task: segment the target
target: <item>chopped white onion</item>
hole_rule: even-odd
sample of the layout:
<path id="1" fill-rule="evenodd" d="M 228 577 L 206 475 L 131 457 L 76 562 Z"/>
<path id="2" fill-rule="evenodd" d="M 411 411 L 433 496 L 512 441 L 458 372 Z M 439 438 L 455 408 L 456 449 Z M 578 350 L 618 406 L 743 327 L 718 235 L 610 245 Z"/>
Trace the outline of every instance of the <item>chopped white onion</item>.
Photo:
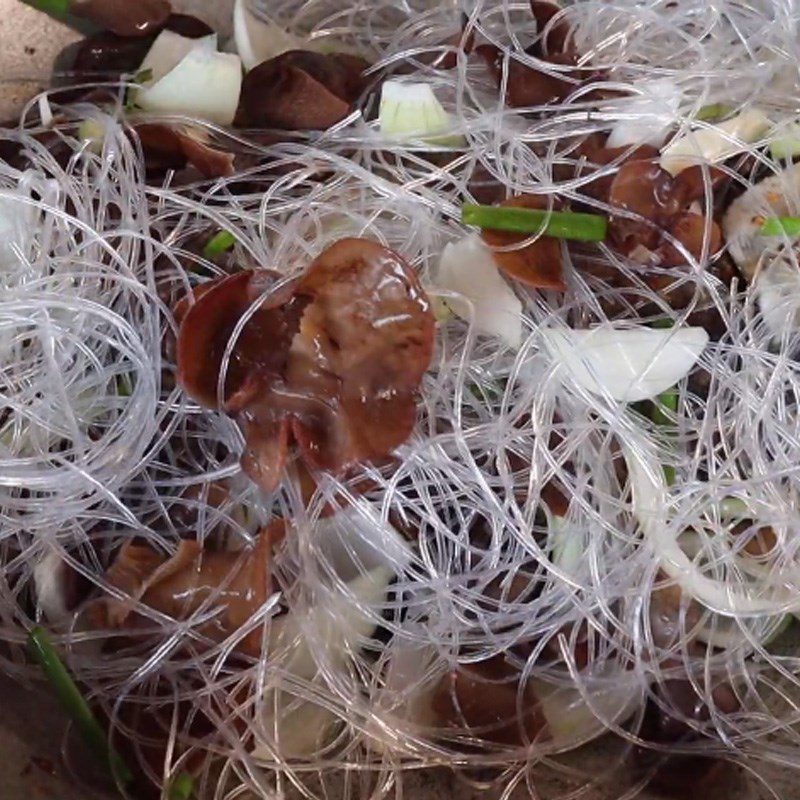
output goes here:
<path id="1" fill-rule="evenodd" d="M 581 564 L 586 548 L 586 533 L 585 526 L 572 524 L 567 518 L 560 516 L 553 516 L 549 528 L 549 538 L 551 545 L 551 559 L 558 568 L 567 575 L 574 578 Z"/>
<path id="2" fill-rule="evenodd" d="M 705 162 L 714 163 L 724 160 L 746 149 L 744 145 L 757 141 L 766 133 L 771 123 L 764 113 L 755 108 L 744 111 L 738 115 L 715 125 L 696 129 L 680 135 L 662 150 L 660 165 L 673 175 L 692 165 Z"/>
<path id="3" fill-rule="evenodd" d="M 772 138 L 769 145 L 770 153 L 773 159 L 790 159 L 800 154 L 800 125 L 794 123 L 782 131 L 781 136 L 776 136 Z"/>
<path id="4" fill-rule="evenodd" d="M 754 293 L 757 298 L 762 318 L 768 330 L 775 339 L 780 339 L 785 332 L 796 331 L 800 326 L 800 270 L 797 264 L 789 254 L 783 253 L 766 264 L 758 274 L 755 282 Z"/>
<path id="5" fill-rule="evenodd" d="M 308 681 L 317 680 L 319 662 L 334 670 L 342 669 L 350 656 L 373 631 L 377 621 L 374 610 L 383 600 L 392 577 L 407 565 L 411 555 L 408 545 L 390 525 L 380 523 L 368 505 L 350 508 L 318 523 L 315 533 L 326 562 L 332 567 L 336 580 L 345 582 L 344 590 L 335 587 L 323 598 L 316 598 L 310 606 L 296 608 L 290 613 L 275 620 L 270 631 L 269 651 L 273 662 L 285 673 Z M 267 714 L 264 723 L 266 732 L 277 730 L 278 744 L 283 757 L 299 757 L 313 753 L 326 739 L 337 718 L 334 713 L 292 693 L 279 679 L 268 691 Z M 270 746 L 261 741 L 254 749 L 255 757 L 268 757 Z"/>
<path id="6" fill-rule="evenodd" d="M 259 64 L 293 49 L 308 49 L 307 43 L 287 31 L 275 22 L 258 17 L 250 11 L 245 0 L 236 0 L 233 13 L 233 22 L 235 45 L 245 70 L 249 71 Z"/>
<path id="7" fill-rule="evenodd" d="M 541 710 L 547 722 L 551 737 L 547 742 L 548 747 L 561 751 L 570 750 L 590 741 L 605 733 L 609 725 L 619 724 L 632 715 L 640 704 L 643 690 L 637 678 L 620 671 L 609 677 L 595 682 L 587 692 L 589 702 L 573 687 L 557 686 L 539 679 L 532 679 L 531 686 L 541 705 Z"/>
<path id="8" fill-rule="evenodd" d="M 383 83 L 379 108 L 379 125 L 381 133 L 385 136 L 400 139 L 418 139 L 434 144 L 458 146 L 464 140 L 459 136 L 447 135 L 452 126 L 452 120 L 436 97 L 430 84 L 421 82 L 414 83 L 396 80 L 388 80 Z"/>
<path id="9" fill-rule="evenodd" d="M 609 323 L 591 329 L 542 329 L 540 332 L 552 356 L 581 388 L 598 395 L 610 395 L 615 401 L 633 402 L 653 398 L 670 388 L 690 372 L 708 342 L 708 333 L 701 327 L 689 327 L 673 329 L 618 328 Z"/>
<path id="10" fill-rule="evenodd" d="M 437 287 L 456 293 L 461 297 L 447 297 L 446 302 L 455 314 L 468 321 L 473 320 L 479 332 L 499 337 L 514 349 L 519 348 L 522 340 L 522 303 L 500 273 L 491 251 L 476 234 L 471 234 L 456 242 L 445 245 L 439 263 L 435 279 Z"/>
<path id="11" fill-rule="evenodd" d="M 19 191 L 19 200 L 13 198 L 11 191 L 0 197 L 0 276 L 21 266 L 20 255 L 25 259 L 32 244 L 34 227 L 37 212 L 34 207 L 24 202 L 23 198 L 30 197 L 23 191 Z"/>
<path id="12" fill-rule="evenodd" d="M 662 144 L 667 132 L 674 122 L 682 97 L 682 91 L 674 81 L 665 78 L 632 84 L 641 94 L 620 99 L 603 106 L 604 111 L 632 117 L 632 119 L 620 119 L 613 127 L 605 146 L 611 148 L 647 144 L 657 147 Z"/>
<path id="13" fill-rule="evenodd" d="M 53 548 L 35 565 L 33 572 L 33 580 L 36 603 L 44 618 L 51 623 L 59 623 L 71 618 L 72 614 L 68 609 L 66 604 L 65 581 L 65 572 L 66 566 L 59 552 Z"/>
<path id="14" fill-rule="evenodd" d="M 133 94 L 136 104 L 144 110 L 188 115 L 229 126 L 233 121 L 238 105 L 242 79 L 241 61 L 238 55 L 216 52 L 216 36 L 195 40 L 187 40 L 183 37 L 161 39 L 168 31 L 163 31 L 142 63 L 142 69 L 152 69 L 152 77 Z M 178 49 L 174 52 L 168 49 L 171 44 Z M 187 41 L 192 43 L 187 51 Z"/>
<path id="15" fill-rule="evenodd" d="M 731 256 L 747 278 L 753 281 L 765 250 L 772 244 L 783 242 L 782 237 L 763 237 L 760 232 L 764 217 L 795 215 L 800 207 L 800 164 L 795 164 L 780 172 L 766 177 L 751 187 L 731 203 L 723 216 L 722 229 Z"/>
<path id="16" fill-rule="evenodd" d="M 682 590 L 714 611 L 724 615 L 752 615 L 775 614 L 777 602 L 787 604 L 786 612 L 800 610 L 800 597 L 796 594 L 779 593 L 765 594 L 763 584 L 754 584 L 752 593 L 706 576 L 695 562 L 685 554 L 667 522 L 668 509 L 667 490 L 662 467 L 653 454 L 646 451 L 644 446 L 637 447 L 635 452 L 631 447 L 623 445 L 631 483 L 633 511 L 664 572 L 678 583 Z"/>
<path id="17" fill-rule="evenodd" d="M 159 34 L 139 67 L 139 72 L 147 72 L 149 77 L 144 83 L 150 85 L 159 81 L 178 65 L 190 52 L 196 49 L 201 49 L 211 52 L 216 52 L 218 42 L 216 33 L 200 38 L 189 38 L 165 29 Z"/>

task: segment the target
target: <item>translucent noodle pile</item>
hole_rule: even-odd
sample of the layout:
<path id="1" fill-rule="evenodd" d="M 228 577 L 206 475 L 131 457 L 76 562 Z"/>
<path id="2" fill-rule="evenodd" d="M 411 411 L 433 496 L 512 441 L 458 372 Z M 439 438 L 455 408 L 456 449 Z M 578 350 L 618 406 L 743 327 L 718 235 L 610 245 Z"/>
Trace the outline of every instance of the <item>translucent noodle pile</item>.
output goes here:
<path id="1" fill-rule="evenodd" d="M 500 183 L 508 194 L 531 193 L 580 201 L 603 214 L 611 209 L 584 191 L 597 172 L 576 174 L 578 142 L 637 114 L 636 106 L 597 103 L 591 83 L 536 116 L 505 106 L 481 59 L 460 55 L 454 70 L 436 70 L 425 63 L 462 25 L 526 64 L 542 64 L 521 51 L 537 36 L 529 2 L 399 3 L 269 2 L 271 16 L 291 28 L 362 49 L 381 67 L 411 59 L 417 76 L 432 83 L 466 148 L 415 148 L 382 137 L 372 106 L 327 131 L 273 144 L 185 118 L 168 118 L 206 128 L 212 141 L 246 154 L 254 165 L 233 176 L 182 186 L 145 184 L 142 156 L 121 110 L 112 115 L 91 104 L 53 105 L 53 132 L 69 156 L 59 160 L 41 143 L 36 98 L 2 139 L 22 145 L 30 165 L 22 172 L 0 161 L 0 637 L 0 668 L 25 681 L 39 675 L 24 651 L 30 626 L 43 623 L 128 759 L 164 787 L 184 770 L 193 774 L 196 798 L 402 796 L 419 787 L 421 767 L 452 767 L 457 797 L 490 789 L 499 796 L 580 797 L 593 788 L 611 798 L 633 797 L 659 767 L 632 768 L 634 751 L 703 753 L 740 766 L 747 782 L 772 797 L 769 766 L 800 767 L 800 649 L 793 615 L 800 613 L 800 327 L 775 341 L 748 284 L 728 284 L 690 255 L 682 266 L 654 268 L 665 286 L 679 287 L 689 300 L 678 311 L 640 279 L 637 265 L 605 245 L 565 250 L 567 292 L 515 290 L 524 305 L 524 342 L 515 353 L 453 315 L 439 315 L 433 360 L 421 384 L 416 428 L 391 465 L 366 465 L 346 481 L 324 474 L 309 502 L 294 467 L 275 493 L 262 492 L 241 472 L 242 435 L 230 417 L 198 407 L 176 384 L 174 306 L 192 286 L 224 272 L 197 249 L 197 238 L 224 229 L 235 237 L 230 263 L 296 275 L 328 245 L 345 236 L 371 237 L 404 255 L 439 308 L 448 295 L 435 287 L 435 268 L 444 246 L 465 234 L 459 215 L 477 180 Z M 611 89 L 650 79 L 672 79 L 684 93 L 672 127 L 686 126 L 702 106 L 759 107 L 779 130 L 795 121 L 800 34 L 793 0 L 619 1 L 569 4 L 561 12 L 585 64 Z M 77 576 L 82 598 L 113 592 L 104 576 L 122 545 L 134 541 L 171 555 L 182 537 L 234 552 L 255 546 L 259 530 L 277 517 L 291 523 L 273 558 L 275 591 L 236 636 L 217 642 L 202 633 L 215 615 L 213 595 L 191 618 L 178 620 L 141 606 L 142 622 L 113 650 L 103 646 L 110 632 L 86 624 L 85 615 L 42 611 L 62 564 Z M 543 329 L 668 320 L 679 326 L 702 312 L 720 323 L 691 376 L 680 381 L 669 426 L 577 384 L 549 348 Z M 525 744 L 483 740 L 470 730 L 436 727 L 431 698 L 448 673 L 504 654 L 518 675 L 518 707 L 532 685 L 550 723 L 550 735 Z M 677 744 L 643 743 L 648 707 L 685 721 L 698 735 Z M 732 517 L 772 529 L 768 558 L 747 558 L 730 532 Z M 726 167 L 741 188 L 757 173 L 780 170 L 759 142 Z M 688 681 L 708 711 L 694 718 L 667 688 Z M 262 658 L 240 657 L 236 645 L 253 630 L 263 638 Z M 79 130 L 89 117 L 101 136 L 89 142 Z M 614 275 L 633 287 L 622 299 Z"/>

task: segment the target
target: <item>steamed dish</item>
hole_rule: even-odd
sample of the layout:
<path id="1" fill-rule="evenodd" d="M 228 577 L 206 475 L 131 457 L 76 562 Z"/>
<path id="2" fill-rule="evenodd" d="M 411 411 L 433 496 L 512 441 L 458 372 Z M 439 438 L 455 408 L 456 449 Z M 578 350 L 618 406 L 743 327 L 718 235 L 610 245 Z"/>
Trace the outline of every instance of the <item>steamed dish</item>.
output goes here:
<path id="1" fill-rule="evenodd" d="M 114 17 L 63 54 L 50 87 L 0 130 L 0 473 L 3 669 L 53 678 L 60 659 L 91 717 L 95 753 L 124 797 L 328 796 L 337 780 L 353 796 L 398 793 L 419 767 L 445 767 L 499 791 L 527 785 L 544 797 L 592 786 L 625 797 L 649 786 L 690 797 L 721 781 L 752 782 L 765 764 L 797 762 L 798 467 L 800 166 L 799 84 L 789 3 L 533 3 L 412 4 L 236 3 L 227 31 L 152 3 L 154 22 L 125 27 Z M 23 647 L 31 633 L 39 664 Z"/>

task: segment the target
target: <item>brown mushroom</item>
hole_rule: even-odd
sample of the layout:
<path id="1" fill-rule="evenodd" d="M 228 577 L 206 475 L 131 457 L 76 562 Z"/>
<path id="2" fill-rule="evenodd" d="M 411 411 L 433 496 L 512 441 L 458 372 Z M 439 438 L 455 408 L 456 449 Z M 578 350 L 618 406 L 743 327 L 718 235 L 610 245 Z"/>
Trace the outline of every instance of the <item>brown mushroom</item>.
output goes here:
<path id="1" fill-rule="evenodd" d="M 566 20 L 560 19 L 551 25 L 551 21 L 562 9 L 558 4 L 549 0 L 531 0 L 530 4 L 532 12 L 537 22 L 537 27 L 540 34 L 536 44 L 537 50 L 536 54 L 542 56 L 550 56 L 569 52 L 568 43 L 570 32 L 570 27 Z"/>
<path id="2" fill-rule="evenodd" d="M 149 174 L 182 169 L 189 165 L 194 166 L 203 177 L 210 178 L 229 176 L 234 173 L 234 154 L 210 146 L 191 132 L 181 127 L 157 123 L 147 123 L 134 126 L 133 131 L 140 141 L 144 155 L 146 169 Z"/>
<path id="3" fill-rule="evenodd" d="M 347 54 L 323 54 L 300 50 L 292 50 L 264 62 L 248 72 L 243 81 L 238 125 L 293 130 L 321 130 L 336 124 L 350 113 L 355 102 L 367 86 L 363 74 L 370 64 L 358 57 Z"/>
<path id="4" fill-rule="evenodd" d="M 138 0 L 134 3 L 124 0 L 73 0 L 69 5 L 71 13 L 90 21 L 97 26 L 123 36 L 132 37 L 143 37 L 161 29 L 171 14 L 171 6 L 168 0 Z"/>
<path id="5" fill-rule="evenodd" d="M 106 29 L 87 37 L 80 42 L 76 49 L 74 63 L 68 66 L 74 75 L 73 80 L 85 80 L 88 74 L 101 74 L 112 80 L 124 73 L 133 73 L 138 69 L 158 34 L 157 31 L 146 36 L 121 36 Z M 181 14 L 171 14 L 162 27 L 188 38 L 201 38 L 215 32 L 207 24 L 193 16 Z"/>
<path id="6" fill-rule="evenodd" d="M 93 602 L 89 610 L 89 618 L 95 628 L 133 628 L 147 625 L 146 618 L 135 610 L 138 603 L 178 620 L 185 620 L 207 603 L 220 608 L 220 612 L 198 630 L 217 643 L 223 641 L 246 624 L 264 603 L 272 590 L 270 567 L 272 548 L 284 535 L 285 528 L 283 520 L 276 520 L 260 532 L 254 548 L 243 552 L 213 552 L 205 550 L 197 541 L 182 540 L 174 556 L 166 557 L 147 546 L 131 542 L 124 545 L 106 574 L 107 583 L 124 594 L 126 598 L 107 597 Z M 238 652 L 255 657 L 261 653 L 262 629 L 254 629 L 241 638 L 235 647 Z"/>
<path id="7" fill-rule="evenodd" d="M 617 215 L 612 216 L 609 228 L 609 237 L 627 253 L 639 244 L 651 250 L 656 249 L 661 237 L 661 224 L 675 213 L 677 207 L 672 193 L 673 177 L 656 163 L 648 159 L 625 162 L 613 179 L 609 193 L 609 203 L 616 208 L 633 213 L 643 219 L 634 219 Z"/>
<path id="8" fill-rule="evenodd" d="M 436 689 L 431 703 L 439 727 L 465 732 L 491 743 L 514 746 L 525 746 L 549 737 L 547 723 L 532 687 L 528 684 L 521 686 L 519 672 L 509 664 L 504 656 L 500 655 L 477 663 L 460 665 L 443 677 Z"/>
<path id="9" fill-rule="evenodd" d="M 233 330 L 241 318 L 269 288 L 275 276 L 267 271 L 243 271 L 194 288 L 194 305 L 186 311 L 181 308 L 182 317 L 177 348 L 178 380 L 189 395 L 203 405 L 214 408 L 218 405 L 217 385 L 224 355 Z M 232 408 L 243 407 L 242 397 L 232 399 L 242 389 L 251 370 L 278 372 L 284 368 L 286 352 L 299 320 L 297 304 L 290 303 L 292 286 L 286 286 L 279 292 L 274 292 L 260 302 L 255 312 L 243 329 L 232 352 L 224 383 L 225 389 L 222 404 L 232 402 Z"/>
<path id="10" fill-rule="evenodd" d="M 506 103 L 512 107 L 533 107 L 563 100 L 577 88 L 578 82 L 569 79 L 568 71 L 537 69 L 512 57 L 507 60 Z M 499 88 L 503 80 L 504 58 L 503 52 L 496 45 L 484 44 L 476 47 L 475 51 L 485 62 Z M 569 57 L 554 57 L 548 60 L 555 64 L 560 59 Z"/>
<path id="11" fill-rule="evenodd" d="M 533 287 L 564 291 L 566 287 L 563 276 L 563 257 L 560 241 L 552 237 L 540 236 L 532 243 L 520 246 L 529 239 L 528 235 L 502 231 L 486 229 L 482 232 L 483 239 L 494 251 L 494 258 L 498 266 L 511 277 Z M 549 208 L 547 198 L 536 195 L 522 195 L 505 200 L 500 206 L 539 209 Z"/>
<path id="12" fill-rule="evenodd" d="M 247 444 L 241 465 L 252 479 L 268 491 L 277 485 L 292 443 L 296 444 L 307 465 L 341 474 L 361 460 L 381 461 L 410 435 L 416 415 L 415 396 L 432 354 L 434 322 L 429 303 L 412 270 L 396 253 L 366 239 L 342 239 L 323 252 L 299 279 L 259 301 L 272 278 L 257 272 L 244 272 L 218 281 L 198 298 L 182 320 L 177 347 L 178 379 L 187 393 L 203 405 L 217 408 L 219 398 L 225 410 L 238 420 Z M 221 399 L 216 394 L 224 354 L 234 329 L 247 310 L 253 311 L 232 347 Z"/>

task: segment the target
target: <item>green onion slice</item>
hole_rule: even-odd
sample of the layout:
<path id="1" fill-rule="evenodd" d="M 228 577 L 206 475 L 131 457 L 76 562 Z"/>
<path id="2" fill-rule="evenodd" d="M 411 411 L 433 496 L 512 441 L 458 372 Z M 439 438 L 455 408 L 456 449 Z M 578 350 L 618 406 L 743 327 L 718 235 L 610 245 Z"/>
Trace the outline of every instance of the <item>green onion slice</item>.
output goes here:
<path id="1" fill-rule="evenodd" d="M 730 114 L 733 108 L 723 103 L 712 103 L 701 107 L 694 118 L 699 121 L 717 121 Z"/>
<path id="2" fill-rule="evenodd" d="M 170 786 L 168 794 L 170 800 L 190 800 L 193 794 L 194 788 L 194 780 L 191 775 L 185 772 L 181 772 L 175 777 Z"/>
<path id="3" fill-rule="evenodd" d="M 232 233 L 223 229 L 213 236 L 206 244 L 203 249 L 203 256 L 208 259 L 212 259 L 230 250 L 234 245 L 236 240 Z"/>
<path id="4" fill-rule="evenodd" d="M 504 206 L 490 206 L 471 204 L 465 204 L 462 208 L 462 222 L 478 227 L 527 234 L 533 234 L 541 231 L 546 235 L 556 238 L 579 241 L 602 241 L 606 236 L 608 221 L 604 216 L 585 213 L 543 210 Z"/>
<path id="5" fill-rule="evenodd" d="M 761 235 L 768 236 L 781 236 L 785 235 L 792 236 L 800 236 L 800 218 L 796 217 L 772 217 L 766 219 L 762 225 L 760 231 Z"/>
<path id="6" fill-rule="evenodd" d="M 41 667 L 65 711 L 72 720 L 81 736 L 94 753 L 109 767 L 114 778 L 123 785 L 129 785 L 134 777 L 117 752 L 110 746 L 106 732 L 96 718 L 49 639 L 45 631 L 40 627 L 34 627 L 27 638 L 32 655 Z"/>

